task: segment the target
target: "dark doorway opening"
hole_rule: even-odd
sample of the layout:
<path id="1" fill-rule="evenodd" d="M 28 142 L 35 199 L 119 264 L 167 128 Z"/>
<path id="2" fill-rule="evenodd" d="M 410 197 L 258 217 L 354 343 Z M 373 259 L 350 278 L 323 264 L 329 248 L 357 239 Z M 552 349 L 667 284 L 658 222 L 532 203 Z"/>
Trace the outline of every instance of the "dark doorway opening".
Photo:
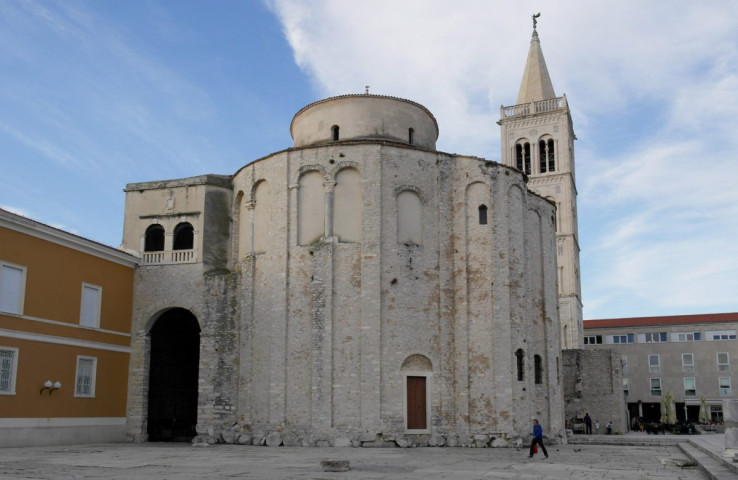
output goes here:
<path id="1" fill-rule="evenodd" d="M 150 332 L 151 348 L 150 358 L 148 420 L 147 430 L 149 441 L 189 442 L 196 434 L 199 361 L 200 327 L 196 319 L 189 311 L 178 308 L 164 313 L 156 322 Z"/>
<path id="2" fill-rule="evenodd" d="M 661 413 L 661 407 L 660 403 L 646 403 L 642 403 L 643 417 L 643 423 L 660 423 Z"/>

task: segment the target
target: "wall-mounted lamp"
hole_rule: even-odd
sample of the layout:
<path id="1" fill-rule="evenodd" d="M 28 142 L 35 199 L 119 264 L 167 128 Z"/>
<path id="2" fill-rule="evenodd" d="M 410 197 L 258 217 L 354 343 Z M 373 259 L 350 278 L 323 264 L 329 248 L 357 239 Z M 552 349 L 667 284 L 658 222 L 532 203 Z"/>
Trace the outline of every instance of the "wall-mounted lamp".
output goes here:
<path id="1" fill-rule="evenodd" d="M 45 391 L 43 390 L 48 390 L 50 396 L 55 390 L 56 390 L 60 389 L 62 385 L 61 382 L 57 381 L 53 383 L 52 384 L 51 380 L 47 380 L 44 384 L 43 388 L 41 388 L 39 393 L 41 394 Z"/>

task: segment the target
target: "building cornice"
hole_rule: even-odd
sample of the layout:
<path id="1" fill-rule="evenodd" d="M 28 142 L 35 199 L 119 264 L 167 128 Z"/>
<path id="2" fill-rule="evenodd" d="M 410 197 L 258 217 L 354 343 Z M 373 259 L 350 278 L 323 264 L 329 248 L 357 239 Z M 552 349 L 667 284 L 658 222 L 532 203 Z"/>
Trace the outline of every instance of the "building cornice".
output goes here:
<path id="1" fill-rule="evenodd" d="M 731 313 L 703 314 L 647 317 L 618 318 L 610 319 L 584 320 L 584 329 L 627 327 L 658 326 L 696 324 L 738 323 L 738 311 Z"/>
<path id="2" fill-rule="evenodd" d="M 133 268 L 137 266 L 139 259 L 134 256 L 117 249 L 71 233 L 50 226 L 32 219 L 15 214 L 0 208 L 0 227 L 6 228 L 68 248 L 109 261 Z"/>
<path id="3" fill-rule="evenodd" d="M 124 192 L 129 192 L 151 190 L 164 189 L 188 186 L 204 185 L 232 189 L 232 176 L 226 175 L 207 174 L 198 176 L 185 178 L 146 182 L 130 183 L 126 185 Z"/>

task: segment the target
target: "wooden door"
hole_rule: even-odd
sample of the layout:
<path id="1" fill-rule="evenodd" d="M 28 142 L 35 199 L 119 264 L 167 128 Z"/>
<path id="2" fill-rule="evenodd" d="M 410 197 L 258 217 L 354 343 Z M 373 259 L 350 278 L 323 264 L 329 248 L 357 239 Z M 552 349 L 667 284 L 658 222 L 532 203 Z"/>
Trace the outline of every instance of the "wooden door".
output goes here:
<path id="1" fill-rule="evenodd" d="M 407 376 L 407 429 L 426 429 L 427 425 L 426 416 L 427 418 L 426 405 L 426 377 L 412 376 Z"/>

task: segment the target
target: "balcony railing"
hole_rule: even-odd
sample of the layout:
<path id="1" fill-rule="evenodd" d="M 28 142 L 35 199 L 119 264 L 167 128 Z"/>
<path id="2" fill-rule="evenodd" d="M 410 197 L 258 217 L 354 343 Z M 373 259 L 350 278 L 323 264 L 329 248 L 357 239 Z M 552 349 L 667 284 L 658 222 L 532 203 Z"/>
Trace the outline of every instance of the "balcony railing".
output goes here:
<path id="1" fill-rule="evenodd" d="M 535 113 L 542 113 L 567 108 L 566 96 L 560 97 L 511 106 L 506 107 L 502 106 L 501 109 L 501 118 L 508 118 L 529 115 Z"/>
<path id="2" fill-rule="evenodd" d="M 195 263 L 197 260 L 197 250 L 192 249 L 190 250 L 179 250 L 165 251 L 143 252 L 142 257 L 142 263 L 145 265 L 161 265 L 180 264 Z"/>

